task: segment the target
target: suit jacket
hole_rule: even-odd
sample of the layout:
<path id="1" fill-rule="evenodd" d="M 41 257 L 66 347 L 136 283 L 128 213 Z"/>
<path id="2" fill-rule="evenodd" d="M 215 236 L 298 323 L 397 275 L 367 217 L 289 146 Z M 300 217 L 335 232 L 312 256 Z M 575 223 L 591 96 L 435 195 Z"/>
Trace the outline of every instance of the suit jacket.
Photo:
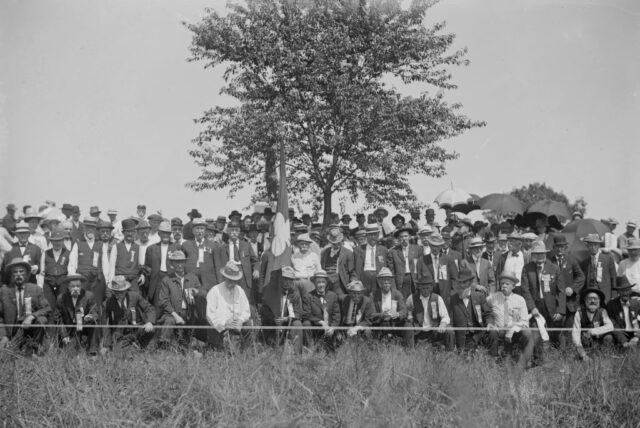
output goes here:
<path id="1" fill-rule="evenodd" d="M 495 276 L 499 276 L 502 272 L 498 270 L 502 254 L 499 250 L 494 250 L 493 254 L 492 255 L 492 260 L 489 260 L 489 255 L 485 250 L 482 254 L 482 258 L 489 261 L 492 265 Z"/>
<path id="2" fill-rule="evenodd" d="M 442 253 L 451 256 L 456 262 L 457 260 L 457 264 L 463 259 L 462 254 L 458 251 L 454 250 L 453 248 L 449 248 L 445 253 L 445 250 L 443 249 Z M 459 265 L 458 264 L 458 269 L 459 269 Z"/>
<path id="3" fill-rule="evenodd" d="M 400 291 L 392 289 L 390 290 L 391 296 L 391 300 L 397 302 L 396 312 L 398 312 L 400 320 L 406 319 L 408 315 L 405 298 Z M 373 321 L 376 325 L 383 321 L 382 302 L 382 293 L 381 289 L 376 289 L 372 296 L 372 299 L 374 307 Z"/>
<path id="4" fill-rule="evenodd" d="M 192 288 L 196 291 L 200 290 L 201 284 L 195 274 L 185 273 L 184 278 L 184 285 L 181 285 L 180 280 L 174 272 L 161 279 L 159 294 L 159 307 L 161 313 L 159 317 L 170 316 L 174 312 L 183 315 L 193 314 L 195 312 L 189 310 L 188 304 L 186 310 L 182 309 L 182 304 L 184 297 L 183 289 L 186 290 Z"/>
<path id="5" fill-rule="evenodd" d="M 364 271 L 364 266 L 366 258 L 366 245 L 356 246 L 353 252 L 355 267 L 355 271 L 358 278 L 361 278 L 362 274 Z M 378 244 L 375 249 L 375 256 L 376 272 L 379 272 L 382 268 L 387 266 L 387 261 L 388 251 L 386 247 Z"/>
<path id="6" fill-rule="evenodd" d="M 304 316 L 304 321 L 309 321 L 313 325 L 319 325 L 320 321 L 324 320 L 324 310 L 319 296 L 317 290 L 313 290 L 308 294 L 307 301 L 307 310 Z M 341 314 L 338 297 L 334 292 L 327 290 L 324 295 L 328 317 L 329 326 L 337 326 L 340 324 Z"/>
<path id="7" fill-rule="evenodd" d="M 125 308 L 121 308 L 114 294 L 106 300 L 105 305 L 106 318 L 109 325 L 132 325 L 133 321 L 133 314 L 135 311 L 135 318 L 136 324 L 143 324 L 149 322 L 153 324 L 156 322 L 156 315 L 155 308 L 149 303 L 147 299 L 143 298 L 140 293 L 133 291 L 128 291 L 124 298 Z M 111 331 L 114 329 L 105 329 Z"/>
<path id="8" fill-rule="evenodd" d="M 253 271 L 259 269 L 258 258 L 248 242 L 241 240 L 236 241 L 238 245 L 239 259 L 243 276 L 239 283 L 239 285 L 245 290 L 248 298 L 252 285 Z M 229 244 L 227 243 L 215 246 L 213 254 L 215 267 L 216 266 L 220 268 L 216 270 L 217 278 L 217 283 L 221 283 L 225 280 L 220 271 L 229 262 Z"/>
<path id="9" fill-rule="evenodd" d="M 17 329 L 12 327 L 6 327 L 5 324 L 18 324 L 18 310 L 15 286 L 3 285 L 0 289 L 0 338 L 5 336 L 12 338 Z M 42 289 L 38 285 L 31 283 L 25 283 L 24 288 L 23 297 L 25 301 L 25 306 L 27 306 L 27 299 L 31 300 L 31 314 L 42 324 L 47 324 L 51 313 L 51 308 L 43 293 Z"/>
<path id="10" fill-rule="evenodd" d="M 541 271 L 541 276 L 549 275 L 549 281 L 548 287 L 544 287 L 540 282 L 536 262 L 528 262 L 523 269 L 521 281 L 521 289 L 529 311 L 537 308 L 544 315 L 543 307 L 546 307 L 548 314 L 552 316 L 557 313 L 563 315 L 566 313 L 566 296 L 565 291 L 566 285 L 564 276 L 560 271 L 559 267 L 546 259 Z M 543 289 L 543 299 L 540 298 L 540 290 Z M 552 322 L 548 318 L 547 323 Z"/>
<path id="11" fill-rule="evenodd" d="M 397 290 L 401 290 L 404 296 L 411 294 L 411 290 L 402 290 L 402 286 L 406 270 L 405 258 L 401 246 L 397 246 L 388 252 L 387 265 L 395 276 L 396 286 Z M 414 244 L 409 244 L 408 249 L 409 265 L 411 278 L 414 285 L 417 281 L 418 275 L 418 266 L 423 256 L 422 248 Z"/>
<path id="12" fill-rule="evenodd" d="M 294 286 L 288 293 L 287 297 L 292 307 L 294 313 L 293 316 L 295 320 L 304 320 L 307 316 L 307 295 L 300 289 Z M 283 313 L 282 298 L 284 294 L 280 294 L 278 297 L 278 302 L 275 314 L 270 305 L 262 305 L 261 310 L 262 320 L 265 325 L 275 325 L 275 319 L 281 317 Z M 284 311 L 284 316 L 291 316 L 287 307 Z"/>
<path id="13" fill-rule="evenodd" d="M 621 299 L 618 297 L 609 301 L 606 306 L 606 309 L 615 329 L 626 329 L 626 326 L 623 309 Z M 635 299 L 630 299 L 629 306 L 629 317 L 633 327 L 634 319 L 637 323 L 637 318 L 640 313 L 640 302 Z M 624 343 L 628 340 L 626 337 L 625 332 L 621 331 L 614 331 L 613 334 L 619 344 Z"/>
<path id="14" fill-rule="evenodd" d="M 337 270 L 340 281 L 339 285 L 343 293 L 347 292 L 346 288 L 347 284 L 357 278 L 355 268 L 354 255 L 352 251 L 343 246 L 340 250 L 337 263 Z M 326 270 L 326 265 L 330 255 L 331 247 L 327 247 L 321 251 L 320 259 L 321 261 L 321 267 Z"/>
<path id="15" fill-rule="evenodd" d="M 568 254 L 563 257 L 562 265 L 554 254 L 549 256 L 549 260 L 560 268 L 560 271 L 564 279 L 565 287 L 571 287 L 574 292 L 571 296 L 566 296 L 566 306 L 568 311 L 572 312 L 576 312 L 579 307 L 579 296 L 580 292 L 584 286 L 585 278 L 584 274 L 577 260 L 572 255 Z"/>
<path id="16" fill-rule="evenodd" d="M 149 276 L 148 293 L 148 298 L 151 302 L 155 302 L 156 294 L 160 292 L 160 285 L 163 275 L 161 275 L 161 243 L 156 243 L 146 248 L 145 265 L 148 269 Z M 172 272 L 171 262 L 169 259 L 169 254 L 176 250 L 180 250 L 181 248 L 179 244 L 169 244 L 165 262 L 166 272 L 168 274 Z"/>
<path id="17" fill-rule="evenodd" d="M 365 326 L 371 326 L 373 321 L 373 317 L 375 309 L 371 299 L 363 295 L 362 300 L 358 306 L 352 306 L 352 298 L 348 294 L 343 300 L 340 307 L 341 311 L 341 320 L 340 325 L 345 326 L 352 326 L 356 325 Z M 354 324 L 354 310 L 356 317 L 359 312 L 360 314 L 360 320 Z"/>
<path id="18" fill-rule="evenodd" d="M 79 226 L 76 226 L 74 222 L 72 220 L 72 230 L 70 233 L 71 238 L 76 241 L 85 239 L 84 238 L 84 224 L 81 222 L 79 222 Z"/>
<path id="19" fill-rule="evenodd" d="M 471 313 L 469 314 L 460 293 L 456 293 L 451 296 L 451 321 L 453 327 L 466 327 L 470 326 L 477 327 L 484 327 L 494 322 L 494 316 L 491 307 L 487 302 L 484 293 L 480 292 L 472 291 L 470 295 L 469 302 Z M 461 332 L 464 336 L 464 331 L 456 331 L 456 335 Z"/>
<path id="20" fill-rule="evenodd" d="M 487 288 L 489 293 L 494 292 L 496 288 L 496 282 L 494 270 L 492 264 L 487 260 L 480 257 L 479 262 L 479 270 L 476 264 L 472 257 L 467 257 L 463 262 L 468 268 L 470 270 L 475 274 L 477 283 Z"/>
<path id="21" fill-rule="evenodd" d="M 598 256 L 598 263 L 602 268 L 602 277 L 600 282 L 597 281 L 597 269 L 593 269 L 593 266 L 591 262 L 591 256 L 582 262 L 581 265 L 582 270 L 585 275 L 585 287 L 592 287 L 600 289 L 605 295 L 605 304 L 612 298 L 612 289 L 616 283 L 616 269 L 613 255 L 600 252 Z"/>
<path id="22" fill-rule="evenodd" d="M 40 273 L 42 253 L 40 247 L 29 242 L 26 245 L 24 256 L 22 255 L 18 244 L 13 244 L 11 250 L 4 254 L 4 257 L 2 267 L 2 278 L 4 278 L 4 283 L 7 284 L 11 283 L 10 273 L 6 271 L 6 266 L 15 258 L 20 258 L 26 261 L 31 265 L 38 265 L 38 273 Z M 27 282 L 36 283 L 36 279 L 35 275 L 30 275 Z"/>
<path id="23" fill-rule="evenodd" d="M 444 301 L 448 311 L 450 311 L 450 299 L 451 295 L 455 290 L 455 284 L 457 284 L 458 272 L 458 267 L 454 259 L 451 255 L 447 255 L 441 254 L 438 259 L 439 267 L 436 286 L 434 288 L 434 292 L 440 295 Z M 427 277 L 436 280 L 436 272 L 434 272 L 433 257 L 431 253 L 423 256 L 418 267 L 418 278 Z"/>
<path id="24" fill-rule="evenodd" d="M 76 314 L 81 313 L 83 318 L 87 315 L 91 315 L 95 322 L 99 322 L 98 307 L 96 303 L 92 292 L 81 290 L 75 306 L 70 292 L 66 292 L 58 296 L 56 312 L 56 321 L 63 325 L 60 329 L 60 333 L 63 338 L 68 337 L 75 332 L 75 328 L 63 327 L 66 325 L 76 325 Z"/>
<path id="25" fill-rule="evenodd" d="M 185 269 L 187 273 L 195 273 L 207 293 L 214 285 L 218 284 L 218 270 L 214 260 L 214 251 L 217 245 L 203 240 L 202 247 L 204 251 L 203 256 L 203 261 L 198 268 L 197 264 L 199 257 L 199 248 L 197 242 L 194 240 L 187 240 L 182 245 L 182 250 L 185 254 L 187 258 Z"/>

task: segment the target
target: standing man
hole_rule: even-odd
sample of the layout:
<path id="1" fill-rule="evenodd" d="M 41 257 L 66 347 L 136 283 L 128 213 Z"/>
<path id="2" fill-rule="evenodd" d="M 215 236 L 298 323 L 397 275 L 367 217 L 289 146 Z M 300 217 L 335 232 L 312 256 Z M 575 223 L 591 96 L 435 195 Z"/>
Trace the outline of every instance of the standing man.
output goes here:
<path id="1" fill-rule="evenodd" d="M 596 288 L 602 291 L 604 297 L 603 306 L 611 299 L 612 289 L 616 282 L 616 269 L 615 262 L 612 255 L 601 252 L 601 247 L 603 242 L 599 235 L 595 234 L 590 234 L 581 240 L 587 245 L 590 257 L 582 262 L 581 267 L 586 277 L 585 288 Z"/>
<path id="2" fill-rule="evenodd" d="M 420 209 L 416 207 L 409 209 L 410 219 L 408 222 L 408 226 L 413 229 L 413 235 L 417 235 L 417 234 L 421 227 L 419 223 L 420 223 Z"/>
<path id="3" fill-rule="evenodd" d="M 183 234 L 184 226 L 181 219 L 179 217 L 175 217 L 171 219 L 172 243 L 176 245 L 179 249 L 185 241 Z M 192 235 L 192 230 L 191 233 Z"/>
<path id="4" fill-rule="evenodd" d="M 151 229 L 149 233 L 149 239 L 150 245 L 156 244 L 156 243 L 160 242 L 160 237 L 158 231 L 160 224 L 163 220 L 162 216 L 156 214 L 152 214 L 148 216 L 148 221 Z"/>
<path id="5" fill-rule="evenodd" d="M 20 258 L 30 266 L 26 282 L 37 283 L 36 276 L 40 271 L 41 265 L 42 250 L 36 245 L 29 242 L 30 230 L 29 226 L 23 221 L 17 223 L 15 230 L 15 235 L 18 241 L 17 243 L 13 245 L 11 250 L 4 254 L 2 273 L 2 282 L 7 284 L 11 281 L 10 273 L 7 268 L 11 261 L 16 258 Z"/>
<path id="6" fill-rule="evenodd" d="M 208 292 L 217 283 L 218 274 L 216 270 L 213 253 L 214 253 L 215 245 L 205 241 L 205 236 L 206 222 L 200 218 L 193 219 L 193 231 L 195 239 L 186 241 L 182 245 L 182 250 L 185 254 L 187 258 L 185 269 L 187 273 L 194 273 L 202 285 L 204 292 Z"/>
<path id="7" fill-rule="evenodd" d="M 182 231 L 182 235 L 184 240 L 191 240 L 195 239 L 192 229 L 193 225 L 193 220 L 196 219 L 202 218 L 202 216 L 197 209 L 193 208 L 187 215 L 189 217 L 189 221 L 184 226 Z"/>
<path id="8" fill-rule="evenodd" d="M 52 249 L 46 250 L 42 259 L 42 265 L 41 270 L 44 275 L 43 293 L 49 304 L 51 310 L 55 312 L 57 308 L 58 297 L 66 291 L 66 284 L 65 279 L 68 273 L 68 266 L 70 258 L 70 253 L 63 245 L 65 234 L 61 229 L 54 229 L 50 237 Z"/>
<path id="9" fill-rule="evenodd" d="M 637 227 L 636 223 L 633 221 L 628 221 L 626 225 L 626 230 L 623 234 L 618 237 L 618 247 L 622 252 L 623 256 L 627 256 L 627 251 L 628 243 L 630 239 L 634 238 L 634 233 Z"/>
<path id="10" fill-rule="evenodd" d="M 507 272 L 516 273 L 516 279 L 522 271 L 525 265 L 525 256 L 521 249 L 523 241 L 521 235 L 516 232 L 513 232 L 507 236 L 507 252 L 505 252 L 501 255 L 500 260 L 497 266 L 496 272 Z M 519 279 L 515 285 L 514 293 L 523 295 L 521 291 L 521 284 Z"/>
<path id="11" fill-rule="evenodd" d="M 136 209 L 137 216 L 136 218 L 138 221 L 139 222 L 143 220 L 147 221 L 146 210 L 146 206 L 147 205 L 139 204 Z"/>
<path id="12" fill-rule="evenodd" d="M 164 221 L 159 225 L 158 230 L 160 241 L 146 248 L 145 262 L 146 270 L 149 276 L 146 291 L 143 295 L 154 305 L 157 313 L 160 313 L 159 301 L 160 285 L 164 277 L 171 273 L 172 265 L 170 259 L 170 254 L 175 251 L 182 248 L 175 243 L 171 244 L 171 229 L 169 221 Z"/>
<path id="13" fill-rule="evenodd" d="M 143 219 L 138 221 L 136 228 L 137 235 L 138 239 L 134 242 L 139 246 L 139 265 L 141 266 L 145 265 L 146 259 L 146 250 L 152 243 L 149 238 L 151 227 L 149 223 Z"/>
<path id="14" fill-rule="evenodd" d="M 629 283 L 634 284 L 632 291 L 640 294 L 640 239 L 633 238 L 628 240 L 627 245 L 627 250 L 628 258 L 621 261 L 618 267 L 617 274 L 618 277 L 624 276 L 628 279 Z"/>
<path id="15" fill-rule="evenodd" d="M 335 227 L 330 230 L 327 236 L 327 239 L 330 245 L 322 250 L 320 258 L 321 262 L 321 268 L 327 272 L 329 283 L 329 289 L 334 292 L 341 298 L 347 293 L 347 285 L 356 278 L 354 256 L 352 251 L 343 246 L 343 242 L 344 236 L 339 227 Z"/>
<path id="16" fill-rule="evenodd" d="M 435 219 L 435 213 L 434 209 L 428 207 L 425 211 L 425 217 L 426 225 L 427 225 L 435 229 L 437 229 Z"/>
<path id="17" fill-rule="evenodd" d="M 17 208 L 15 204 L 8 204 L 6 208 L 7 214 L 3 217 L 2 221 L 2 225 L 13 237 L 16 226 L 15 212 Z"/>
<path id="18" fill-rule="evenodd" d="M 91 205 L 89 214 L 96 222 L 100 220 L 100 217 L 101 211 L 98 206 L 92 206 Z"/>
<path id="19" fill-rule="evenodd" d="M 476 289 L 479 289 L 488 295 L 496 291 L 494 268 L 489 261 L 483 258 L 482 255 L 484 248 L 484 244 L 482 238 L 478 237 L 472 237 L 468 245 L 469 254 L 465 260 L 467 267 L 476 275 Z"/>
<path id="20" fill-rule="evenodd" d="M 366 238 L 367 244 L 358 246 L 354 250 L 354 259 L 356 276 L 360 279 L 370 295 L 377 289 L 377 276 L 381 269 L 386 267 L 388 252 L 387 248 L 378 244 L 378 238 L 380 233 L 378 225 L 369 225 L 366 229 Z M 394 285 L 393 289 L 398 289 Z"/>
<path id="21" fill-rule="evenodd" d="M 357 224 L 357 226 L 350 231 L 351 235 L 355 236 L 355 233 L 359 231 L 360 230 L 366 230 L 366 218 L 364 214 L 362 213 L 357 213 L 355 216 Z"/>
<path id="22" fill-rule="evenodd" d="M 487 232 L 484 236 L 483 241 L 485 245 L 485 250 L 482 254 L 482 258 L 487 259 L 492 266 L 494 272 L 497 276 L 498 266 L 500 262 L 501 254 L 499 251 L 496 251 L 496 239 L 492 232 Z"/>
<path id="23" fill-rule="evenodd" d="M 444 247 L 444 239 L 438 234 L 432 234 L 425 239 L 430 248 L 429 254 L 422 256 L 418 271 L 418 279 L 424 278 L 434 283 L 435 292 L 441 297 L 446 307 L 447 311 L 451 311 L 450 300 L 451 296 L 454 291 L 454 284 L 456 284 L 458 276 L 458 268 L 452 256 L 441 253 Z"/>
<path id="24" fill-rule="evenodd" d="M 123 241 L 117 244 L 112 248 L 110 256 L 110 273 L 109 277 L 113 278 L 114 275 L 122 276 L 130 283 L 132 291 L 140 292 L 140 286 L 144 281 L 144 277 L 141 277 L 140 266 L 140 246 L 134 242 L 136 233 L 136 222 L 132 219 L 126 219 L 121 222 L 121 226 L 123 237 Z"/>
<path id="25" fill-rule="evenodd" d="M 28 223 L 30 234 L 28 240 L 33 244 L 38 246 L 43 253 L 48 247 L 48 243 L 39 226 L 43 216 L 38 215 L 34 209 L 30 207 L 25 213 L 23 220 Z"/>
<path id="26" fill-rule="evenodd" d="M 402 292 L 405 300 L 416 291 L 415 286 L 417 282 L 417 275 L 418 263 L 422 258 L 422 253 L 421 249 L 418 245 L 410 243 L 412 230 L 411 228 L 403 228 L 395 232 L 395 237 L 399 240 L 399 244 L 388 252 L 387 265 L 395 276 L 396 288 Z"/>
<path id="27" fill-rule="evenodd" d="M 373 213 L 378 225 L 380 232 L 380 238 L 392 234 L 393 227 L 384 221 L 384 220 L 389 214 L 387 210 L 382 207 L 378 207 Z"/>
<path id="28" fill-rule="evenodd" d="M 71 222 L 72 220 L 72 225 L 71 240 L 78 241 L 84 238 L 84 227 L 82 222 L 80 222 L 80 211 L 79 206 L 75 205 L 72 208 L 72 215 Z"/>
<path id="29" fill-rule="evenodd" d="M 0 287 L 0 348 L 4 348 L 10 344 L 16 348 L 21 349 L 26 346 L 31 348 L 26 351 L 41 353 L 43 340 L 45 332 L 44 326 L 48 324 L 51 310 L 41 288 L 35 284 L 28 282 L 29 273 L 31 269 L 31 265 L 20 258 L 15 258 L 6 265 L 6 271 L 11 278 L 9 283 Z M 21 323 L 20 327 L 10 326 Z"/>
<path id="30" fill-rule="evenodd" d="M 111 224 L 113 228 L 111 235 L 112 239 L 117 243 L 121 242 L 124 238 L 123 233 L 120 222 L 117 220 L 117 216 L 118 212 L 114 209 L 108 209 L 107 213 Z"/>

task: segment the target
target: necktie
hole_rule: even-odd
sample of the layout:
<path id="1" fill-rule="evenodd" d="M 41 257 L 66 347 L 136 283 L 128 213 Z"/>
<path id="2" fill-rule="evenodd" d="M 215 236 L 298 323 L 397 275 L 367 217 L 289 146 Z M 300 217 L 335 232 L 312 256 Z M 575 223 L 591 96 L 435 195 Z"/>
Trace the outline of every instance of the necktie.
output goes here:
<path id="1" fill-rule="evenodd" d="M 237 242 L 234 242 L 233 246 L 234 256 L 234 261 L 238 262 L 240 261 L 238 245 L 237 246 Z"/>

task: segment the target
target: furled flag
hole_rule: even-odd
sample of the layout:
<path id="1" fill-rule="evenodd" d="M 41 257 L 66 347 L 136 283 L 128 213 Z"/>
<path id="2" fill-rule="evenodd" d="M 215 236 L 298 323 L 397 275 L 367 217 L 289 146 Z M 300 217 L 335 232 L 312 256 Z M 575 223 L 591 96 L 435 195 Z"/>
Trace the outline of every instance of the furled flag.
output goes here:
<path id="1" fill-rule="evenodd" d="M 286 173 L 284 147 L 282 143 L 280 145 L 280 175 L 279 192 L 276 213 L 273 224 L 273 239 L 271 245 L 272 252 L 275 258 L 273 270 L 278 270 L 285 266 L 291 266 L 291 260 L 290 223 L 288 215 L 288 200 L 286 180 Z"/>

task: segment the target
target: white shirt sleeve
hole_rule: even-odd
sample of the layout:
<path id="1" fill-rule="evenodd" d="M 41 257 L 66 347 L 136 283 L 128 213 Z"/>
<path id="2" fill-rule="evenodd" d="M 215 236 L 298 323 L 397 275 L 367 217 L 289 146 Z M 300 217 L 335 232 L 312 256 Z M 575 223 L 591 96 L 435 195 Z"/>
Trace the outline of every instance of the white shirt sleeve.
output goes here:
<path id="1" fill-rule="evenodd" d="M 406 301 L 406 305 L 408 313 L 408 320 L 412 320 L 413 318 L 413 296 L 411 295 L 409 295 Z"/>
<path id="2" fill-rule="evenodd" d="M 206 313 L 207 321 L 219 332 L 223 332 L 228 316 L 226 306 L 222 300 L 222 298 L 218 292 L 218 287 L 214 286 L 207 294 L 207 300 Z"/>
<path id="3" fill-rule="evenodd" d="M 102 245 L 102 268 L 103 274 L 107 283 L 107 284 L 111 282 L 112 278 L 111 267 L 111 261 L 109 255 L 108 247 L 108 243 L 100 242 L 100 245 Z M 112 250 L 116 249 L 114 247 Z"/>
<path id="4" fill-rule="evenodd" d="M 575 348 L 582 348 L 581 337 L 581 320 L 580 315 L 581 313 L 582 312 L 578 311 L 575 313 L 573 326 L 571 334 L 573 344 L 577 347 Z"/>
<path id="5" fill-rule="evenodd" d="M 78 244 L 76 243 L 77 244 L 73 245 L 69 255 L 68 272 L 69 275 L 73 275 L 76 274 L 78 265 Z"/>
<path id="6" fill-rule="evenodd" d="M 438 295 L 439 316 L 441 317 L 440 327 L 446 327 L 446 326 L 450 325 L 450 318 L 445 304 L 443 299 Z"/>

